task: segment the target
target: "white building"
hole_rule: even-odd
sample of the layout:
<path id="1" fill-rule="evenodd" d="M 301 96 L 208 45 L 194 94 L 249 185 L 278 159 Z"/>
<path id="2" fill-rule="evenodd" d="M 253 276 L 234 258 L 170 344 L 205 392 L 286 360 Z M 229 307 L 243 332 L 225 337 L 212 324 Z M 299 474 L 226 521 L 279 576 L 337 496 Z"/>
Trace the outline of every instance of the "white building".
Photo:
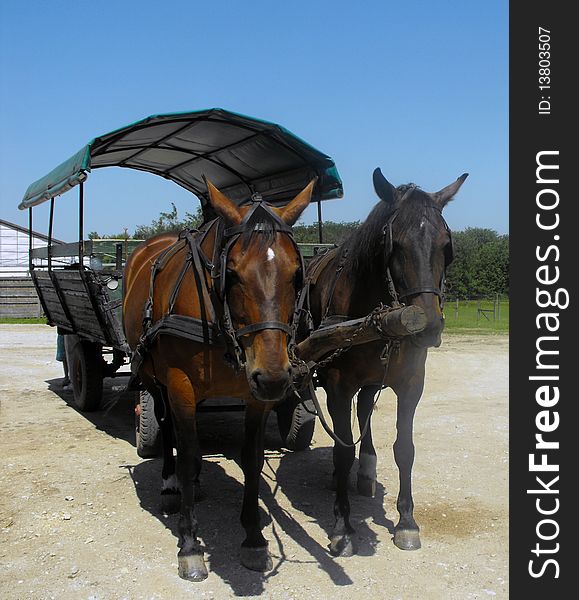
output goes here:
<path id="1" fill-rule="evenodd" d="M 28 228 L 0 219 L 0 277 L 23 277 L 28 275 L 29 255 L 29 241 L 30 237 Z M 33 231 L 32 247 L 40 247 L 47 246 L 48 240 L 48 236 Z M 53 243 L 63 243 L 59 240 L 53 239 Z"/>

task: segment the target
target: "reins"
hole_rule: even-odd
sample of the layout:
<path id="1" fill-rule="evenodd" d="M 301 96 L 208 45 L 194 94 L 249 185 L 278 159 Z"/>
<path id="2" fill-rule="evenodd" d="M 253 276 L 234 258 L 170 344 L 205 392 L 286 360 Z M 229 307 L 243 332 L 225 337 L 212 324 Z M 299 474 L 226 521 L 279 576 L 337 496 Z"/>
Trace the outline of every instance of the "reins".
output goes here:
<path id="1" fill-rule="evenodd" d="M 343 447 L 350 448 L 355 447 L 365 436 L 369 427 L 372 413 L 378 401 L 381 390 L 384 388 L 389 366 L 389 362 L 393 351 L 398 351 L 399 343 L 398 339 L 389 339 L 386 344 L 381 354 L 380 359 L 384 367 L 383 377 L 379 385 L 372 404 L 372 408 L 369 412 L 364 424 L 360 431 L 359 437 L 355 442 L 349 443 L 345 442 L 333 431 L 326 418 L 318 398 L 311 377 L 308 382 L 307 387 L 309 398 L 301 396 L 298 391 L 294 389 L 295 394 L 300 398 L 300 402 L 306 411 L 311 413 L 305 403 L 310 398 L 315 408 L 315 415 L 319 417 L 321 425 L 331 438 L 337 443 Z M 324 366 L 335 359 L 337 355 L 341 354 L 351 348 L 353 344 L 348 345 L 350 346 L 338 349 L 327 358 L 315 364 L 308 363 L 307 368 L 310 373 Z M 366 327 L 368 323 L 364 322 L 352 336 L 351 341 L 355 338 L 359 331 Z M 369 317 L 373 315 L 380 307 L 377 308 Z"/>

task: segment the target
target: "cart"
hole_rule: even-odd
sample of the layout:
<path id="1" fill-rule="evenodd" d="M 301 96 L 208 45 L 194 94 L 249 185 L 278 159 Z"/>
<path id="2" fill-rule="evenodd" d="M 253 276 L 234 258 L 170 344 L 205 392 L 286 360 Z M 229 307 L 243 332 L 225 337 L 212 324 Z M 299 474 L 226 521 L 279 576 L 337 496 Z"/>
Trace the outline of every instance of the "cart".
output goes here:
<path id="1" fill-rule="evenodd" d="M 203 176 L 207 177 L 231 199 L 239 203 L 257 193 L 273 206 L 282 206 L 302 190 L 313 177 L 318 178 L 313 200 L 318 203 L 319 243 L 304 245 L 301 249 L 306 259 L 314 255 L 323 247 L 321 201 L 343 197 L 342 183 L 333 160 L 279 125 L 217 108 L 203 111 L 154 115 L 93 139 L 69 159 L 29 186 L 18 208 L 28 210 L 30 232 L 29 269 L 47 321 L 65 335 L 65 342 L 75 405 L 82 411 L 97 411 L 101 404 L 104 378 L 128 374 L 121 368 L 129 363 L 131 354 L 122 329 L 122 290 L 123 266 L 138 240 L 84 240 L 84 184 L 91 170 L 104 167 L 121 167 L 150 172 L 172 181 L 198 196 L 206 221 L 212 217 Z M 300 405 L 278 409 L 278 423 L 283 442 L 289 448 L 302 449 L 310 444 L 314 426 L 313 416 Z M 78 187 L 79 236 L 77 242 L 53 244 L 54 199 L 74 188 Z M 151 397 L 142 390 L 136 407 L 138 452 L 142 456 L 155 455 L 158 449 L 158 434 Z M 32 248 L 33 207 L 50 201 L 47 247 Z M 241 407 L 228 401 L 207 399 L 213 410 L 233 410 Z"/>

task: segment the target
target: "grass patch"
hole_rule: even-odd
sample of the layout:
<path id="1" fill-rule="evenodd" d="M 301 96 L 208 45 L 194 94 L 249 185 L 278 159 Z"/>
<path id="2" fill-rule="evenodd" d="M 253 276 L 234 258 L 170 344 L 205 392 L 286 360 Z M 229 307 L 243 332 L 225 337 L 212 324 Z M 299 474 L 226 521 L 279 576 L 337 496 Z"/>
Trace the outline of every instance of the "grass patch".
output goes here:
<path id="1" fill-rule="evenodd" d="M 447 302 L 445 306 L 445 331 L 449 332 L 483 334 L 492 334 L 501 333 L 508 334 L 509 330 L 509 301 L 501 301 L 500 304 L 496 304 L 492 301 L 488 301 L 466 300 L 468 301 L 451 302 Z"/>
<path id="2" fill-rule="evenodd" d="M 445 326 L 443 337 L 447 335 L 451 336 L 456 335 L 458 336 L 463 335 L 486 336 L 490 337 L 497 336 L 507 336 L 509 334 L 508 330 L 496 330 L 477 328 L 449 328 Z"/>
<path id="3" fill-rule="evenodd" d="M 10 318 L 0 318 L 0 324 L 47 324 L 46 318 L 42 317 L 38 318 Z"/>
<path id="4" fill-rule="evenodd" d="M 457 302 L 450 301 L 445 304 L 445 332 L 450 333 L 476 334 L 480 335 L 509 334 L 509 301 L 502 301 L 498 306 L 491 301 L 466 300 Z M 46 324 L 46 318 L 0 318 L 0 324 Z"/>

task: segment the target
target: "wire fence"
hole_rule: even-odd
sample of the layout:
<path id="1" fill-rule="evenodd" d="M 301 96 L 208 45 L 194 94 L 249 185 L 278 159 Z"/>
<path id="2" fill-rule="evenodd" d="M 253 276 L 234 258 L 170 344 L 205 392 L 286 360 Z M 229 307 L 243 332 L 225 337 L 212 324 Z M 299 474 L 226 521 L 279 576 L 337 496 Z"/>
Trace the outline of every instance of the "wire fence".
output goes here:
<path id="1" fill-rule="evenodd" d="M 493 298 L 470 298 L 466 299 L 452 298 L 446 300 L 445 309 L 445 328 L 452 330 L 477 330 L 483 332 L 509 332 L 509 317 L 510 305 L 508 296 L 496 294 Z"/>

